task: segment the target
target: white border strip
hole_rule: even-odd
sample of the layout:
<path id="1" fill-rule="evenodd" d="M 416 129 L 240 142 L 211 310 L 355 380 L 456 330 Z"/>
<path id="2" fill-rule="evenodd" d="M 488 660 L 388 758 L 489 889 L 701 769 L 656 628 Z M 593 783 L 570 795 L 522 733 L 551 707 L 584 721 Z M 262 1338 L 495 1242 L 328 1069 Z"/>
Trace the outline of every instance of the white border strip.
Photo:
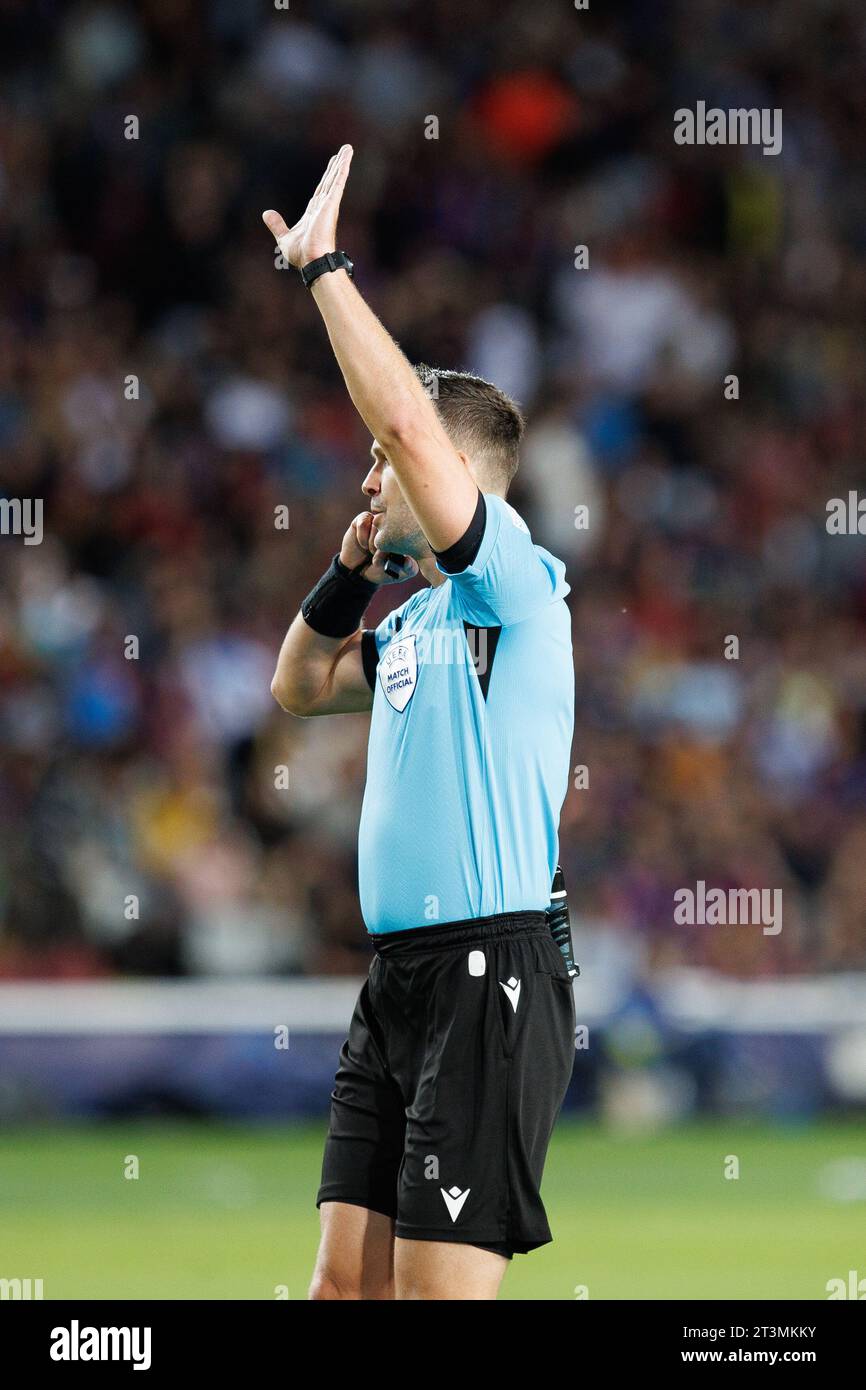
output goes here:
<path id="1" fill-rule="evenodd" d="M 0 983 L 0 1036 L 213 1034 L 270 1031 L 283 1024 L 293 1033 L 345 1033 L 363 980 L 359 977 L 335 978 L 307 977 L 283 980 L 178 980 Z M 667 1022 L 689 1031 L 709 1028 L 729 1033 L 835 1033 L 847 1028 L 866 1028 L 866 974 L 750 982 L 736 981 L 706 971 L 678 970 L 663 973 L 654 980 L 656 996 Z M 601 1025 L 627 1000 L 627 994 L 610 988 L 611 981 L 599 979 L 594 986 L 587 973 L 576 982 L 577 1021 Z"/>
<path id="2" fill-rule="evenodd" d="M 335 979 L 206 981 L 165 980 L 44 983 L 0 983 L 0 1035 L 209 1034 L 270 1031 L 283 1024 L 293 1033 L 331 1032 L 345 1034 L 362 981 L 355 977 Z"/>

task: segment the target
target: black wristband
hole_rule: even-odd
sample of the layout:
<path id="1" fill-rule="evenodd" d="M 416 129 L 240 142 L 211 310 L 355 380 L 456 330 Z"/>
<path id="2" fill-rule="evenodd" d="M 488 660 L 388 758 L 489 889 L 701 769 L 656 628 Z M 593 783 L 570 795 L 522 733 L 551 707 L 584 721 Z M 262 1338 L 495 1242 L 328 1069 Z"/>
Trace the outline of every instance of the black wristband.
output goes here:
<path id="1" fill-rule="evenodd" d="M 364 612 L 379 585 L 364 578 L 360 571 L 372 562 L 372 556 L 355 570 L 347 569 L 336 554 L 328 569 L 301 604 L 301 615 L 308 626 L 321 635 L 330 638 L 348 637 L 357 630 Z"/>
<path id="2" fill-rule="evenodd" d="M 344 251 L 335 251 L 314 260 L 300 268 L 301 279 L 307 288 L 311 288 L 315 281 L 324 274 L 342 268 L 346 269 L 350 279 L 354 276 L 354 264 Z"/>

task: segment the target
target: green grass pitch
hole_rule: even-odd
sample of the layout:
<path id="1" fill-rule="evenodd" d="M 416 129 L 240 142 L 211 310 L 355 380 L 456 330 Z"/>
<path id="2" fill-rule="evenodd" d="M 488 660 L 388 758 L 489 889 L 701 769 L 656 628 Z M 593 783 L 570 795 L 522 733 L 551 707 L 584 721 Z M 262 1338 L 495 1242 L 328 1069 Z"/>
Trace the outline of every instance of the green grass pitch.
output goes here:
<path id="1" fill-rule="evenodd" d="M 866 1133 L 858 1123 L 780 1129 L 727 1122 L 673 1129 L 653 1136 L 621 1137 L 590 1124 L 562 1121 L 553 1139 L 543 1191 L 555 1238 L 552 1246 L 514 1260 L 503 1285 L 503 1299 L 574 1300 L 578 1286 L 587 1286 L 590 1299 L 825 1299 L 827 1279 L 866 1274 L 865 1195 L 841 1202 L 826 1195 L 826 1176 L 840 1160 L 866 1160 Z M 280 1284 L 294 1301 L 304 1299 L 317 1241 L 318 1220 L 314 1205 L 323 1134 L 322 1126 L 243 1127 L 221 1124 L 113 1123 L 100 1126 L 14 1130 L 0 1136 L 0 1278 L 43 1278 L 45 1299 L 273 1299 Z M 723 1177 L 727 1154 L 739 1158 L 739 1179 Z M 139 1159 L 139 1178 L 123 1177 L 129 1154 Z"/>

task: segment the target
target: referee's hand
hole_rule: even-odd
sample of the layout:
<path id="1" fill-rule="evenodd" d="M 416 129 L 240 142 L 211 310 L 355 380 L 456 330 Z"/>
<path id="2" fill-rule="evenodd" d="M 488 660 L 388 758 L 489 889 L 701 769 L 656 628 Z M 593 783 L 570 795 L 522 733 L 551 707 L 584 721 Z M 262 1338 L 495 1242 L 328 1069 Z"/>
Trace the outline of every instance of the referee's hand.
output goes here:
<path id="1" fill-rule="evenodd" d="M 351 145 L 343 145 L 331 159 L 302 217 L 291 228 L 277 211 L 270 209 L 262 213 L 263 220 L 274 236 L 281 253 L 291 265 L 299 269 L 309 262 L 337 249 L 337 224 L 341 200 L 348 176 L 353 154 Z"/>
<path id="2" fill-rule="evenodd" d="M 370 562 L 363 571 L 364 578 L 378 584 L 386 584 L 402 582 L 415 576 L 418 572 L 418 564 L 410 557 L 399 557 L 399 573 L 395 575 L 386 572 L 385 566 L 390 560 L 392 570 L 394 566 L 394 557 L 375 548 L 372 511 L 365 511 L 358 514 L 353 520 L 343 538 L 339 559 L 346 567 L 354 570 L 366 560 Z"/>

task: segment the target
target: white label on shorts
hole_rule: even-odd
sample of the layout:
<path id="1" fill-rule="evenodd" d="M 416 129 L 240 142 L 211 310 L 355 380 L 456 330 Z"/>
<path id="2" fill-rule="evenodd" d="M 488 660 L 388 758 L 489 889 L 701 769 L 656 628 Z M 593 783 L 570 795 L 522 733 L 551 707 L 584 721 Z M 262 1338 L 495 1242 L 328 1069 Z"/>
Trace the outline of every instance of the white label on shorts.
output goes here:
<path id="1" fill-rule="evenodd" d="M 468 969 L 470 976 L 479 977 L 483 976 L 486 971 L 486 958 L 483 951 L 479 950 L 474 950 L 469 953 L 468 960 Z"/>

